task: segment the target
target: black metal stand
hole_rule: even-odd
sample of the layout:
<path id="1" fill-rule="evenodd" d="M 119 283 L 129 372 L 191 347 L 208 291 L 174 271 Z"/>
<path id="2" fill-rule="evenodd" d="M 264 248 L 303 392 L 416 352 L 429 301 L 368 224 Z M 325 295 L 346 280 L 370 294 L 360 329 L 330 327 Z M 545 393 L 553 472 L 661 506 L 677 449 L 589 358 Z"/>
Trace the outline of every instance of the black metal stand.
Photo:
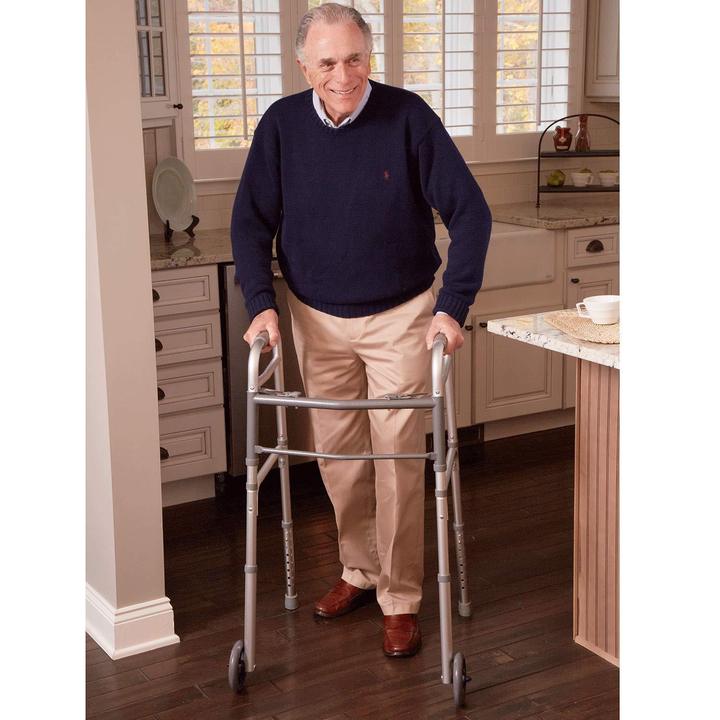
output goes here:
<path id="1" fill-rule="evenodd" d="M 193 214 L 191 223 L 188 227 L 184 229 L 184 232 L 188 234 L 191 239 L 195 238 L 194 232 L 194 228 L 199 224 L 199 218 Z M 166 219 L 164 229 L 164 237 L 166 241 L 170 241 L 174 231 L 170 227 L 169 220 Z"/>
<path id="2" fill-rule="evenodd" d="M 619 121 L 601 114 L 587 113 L 579 113 L 570 115 L 554 120 L 546 126 L 541 135 L 538 144 L 536 185 L 537 183 L 536 208 L 540 208 L 540 193 L 569 193 L 592 192 L 619 192 L 619 185 L 610 187 L 600 186 L 588 186 L 584 187 L 568 186 L 552 186 L 540 184 L 541 158 L 582 157 L 619 157 L 619 149 L 612 149 L 580 152 L 576 151 L 541 151 L 542 141 L 548 130 L 556 124 L 565 120 L 583 115 L 589 117 L 598 117 L 606 119 L 619 125 Z"/>

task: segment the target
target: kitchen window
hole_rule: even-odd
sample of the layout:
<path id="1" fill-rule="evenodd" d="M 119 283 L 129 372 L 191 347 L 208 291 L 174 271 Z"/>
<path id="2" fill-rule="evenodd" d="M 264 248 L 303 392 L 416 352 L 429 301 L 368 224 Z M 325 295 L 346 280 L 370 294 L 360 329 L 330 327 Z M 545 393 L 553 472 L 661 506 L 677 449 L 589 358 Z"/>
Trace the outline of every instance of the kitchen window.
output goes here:
<path id="1" fill-rule="evenodd" d="M 425 99 L 443 122 L 467 161 L 507 160 L 534 155 L 539 131 L 548 120 L 576 111 L 581 97 L 584 3 L 567 0 L 341 0 L 359 10 L 372 28 L 374 43 L 371 79 L 410 89 Z M 180 99 L 183 106 L 183 153 L 196 179 L 238 179 L 256 124 L 269 105 L 281 96 L 305 90 L 308 86 L 295 62 L 294 41 L 297 24 L 307 8 L 322 4 L 321 0 L 165 0 L 176 5 Z"/>

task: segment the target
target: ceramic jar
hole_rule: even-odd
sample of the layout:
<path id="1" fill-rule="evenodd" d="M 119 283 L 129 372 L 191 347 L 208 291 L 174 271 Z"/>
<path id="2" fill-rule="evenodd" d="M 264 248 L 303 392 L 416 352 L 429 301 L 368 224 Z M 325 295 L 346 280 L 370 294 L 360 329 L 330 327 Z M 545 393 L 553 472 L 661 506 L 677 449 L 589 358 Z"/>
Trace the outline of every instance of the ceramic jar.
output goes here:
<path id="1" fill-rule="evenodd" d="M 573 135 L 569 127 L 562 127 L 557 125 L 553 136 L 553 140 L 556 151 L 567 151 L 570 149 Z"/>

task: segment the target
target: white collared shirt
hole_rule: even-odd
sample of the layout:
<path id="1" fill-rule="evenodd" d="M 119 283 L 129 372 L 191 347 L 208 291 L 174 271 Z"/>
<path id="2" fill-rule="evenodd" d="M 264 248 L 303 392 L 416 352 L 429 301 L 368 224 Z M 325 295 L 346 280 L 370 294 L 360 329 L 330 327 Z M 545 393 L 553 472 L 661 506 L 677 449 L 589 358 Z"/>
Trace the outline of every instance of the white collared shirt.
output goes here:
<path id="1" fill-rule="evenodd" d="M 312 94 L 313 98 L 313 104 L 316 111 L 322 122 L 327 126 L 333 128 L 340 128 L 350 123 L 356 119 L 364 108 L 367 103 L 371 90 L 370 82 L 368 81 L 362 98 L 357 107 L 350 116 L 337 125 L 329 118 L 326 112 L 322 101 L 314 89 Z"/>

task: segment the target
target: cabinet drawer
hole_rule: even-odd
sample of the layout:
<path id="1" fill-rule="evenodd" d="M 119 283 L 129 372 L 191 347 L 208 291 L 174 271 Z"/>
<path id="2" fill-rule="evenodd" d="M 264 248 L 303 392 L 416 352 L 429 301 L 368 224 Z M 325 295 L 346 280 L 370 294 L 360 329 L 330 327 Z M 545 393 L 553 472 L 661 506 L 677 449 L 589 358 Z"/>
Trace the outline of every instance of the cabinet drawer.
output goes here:
<path id="1" fill-rule="evenodd" d="M 205 311 L 219 308 L 219 299 L 217 269 L 217 265 L 208 265 L 155 271 L 152 274 L 153 298 L 154 317 L 159 317 L 184 313 Z"/>
<path id="2" fill-rule="evenodd" d="M 224 422 L 224 410 L 221 406 L 209 409 L 166 416 L 161 416 L 159 421 L 160 431 L 161 475 L 162 482 L 167 482 L 225 471 L 226 467 L 226 456 Z"/>
<path id="3" fill-rule="evenodd" d="M 619 226 L 611 225 L 586 228 L 568 229 L 567 234 L 567 266 L 571 267 L 618 262 L 619 258 Z"/>
<path id="4" fill-rule="evenodd" d="M 223 404 L 222 362 L 219 358 L 215 360 L 205 361 L 160 367 L 157 372 L 158 384 L 158 406 L 160 415 L 191 410 L 199 408 Z"/>
<path id="5" fill-rule="evenodd" d="M 155 333 L 156 361 L 158 366 L 217 357 L 221 357 L 221 333 L 219 312 L 206 313 L 188 316 L 161 318 L 155 320 Z"/>

